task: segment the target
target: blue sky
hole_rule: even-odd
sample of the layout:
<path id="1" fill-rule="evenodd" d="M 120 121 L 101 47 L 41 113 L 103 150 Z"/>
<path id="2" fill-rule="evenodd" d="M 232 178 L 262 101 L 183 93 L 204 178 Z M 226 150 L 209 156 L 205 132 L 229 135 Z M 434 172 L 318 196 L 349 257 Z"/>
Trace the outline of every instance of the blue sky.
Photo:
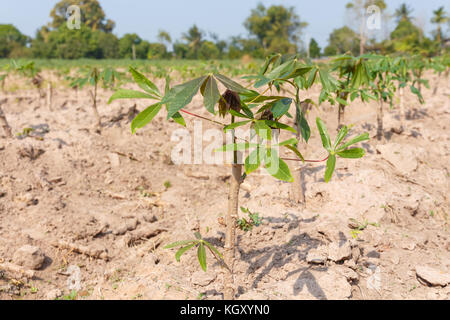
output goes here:
<path id="1" fill-rule="evenodd" d="M 213 0 L 99 0 L 108 18 L 116 22 L 114 33 L 120 36 L 126 33 L 136 32 L 143 38 L 150 41 L 155 41 L 158 30 L 163 29 L 167 30 L 175 40 L 193 24 L 197 24 L 202 30 L 215 33 L 222 39 L 227 39 L 231 36 L 240 34 L 245 36 L 247 34 L 243 24 L 251 9 L 261 2 L 268 6 L 272 4 L 282 4 L 295 7 L 297 13 L 303 21 L 309 22 L 309 26 L 305 31 L 305 38 L 314 37 L 322 47 L 326 45 L 329 33 L 335 28 L 339 28 L 348 22 L 345 13 L 345 5 L 349 0 L 227 0 L 223 1 Z M 24 33 L 30 36 L 34 36 L 37 29 L 50 21 L 49 13 L 58 0 L 0 0 L 0 23 L 12 23 Z M 445 6 L 447 12 L 450 11 L 449 0 L 386 0 L 390 12 L 394 11 L 401 3 L 406 2 L 414 9 L 413 15 L 419 19 L 428 33 L 435 27 L 430 22 L 432 11 L 441 6 Z"/>

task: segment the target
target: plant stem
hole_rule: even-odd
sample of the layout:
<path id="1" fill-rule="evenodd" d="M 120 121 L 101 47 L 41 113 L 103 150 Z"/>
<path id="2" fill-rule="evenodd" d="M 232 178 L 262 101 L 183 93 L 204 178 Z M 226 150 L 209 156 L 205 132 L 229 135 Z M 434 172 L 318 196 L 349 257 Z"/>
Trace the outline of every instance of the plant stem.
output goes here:
<path id="1" fill-rule="evenodd" d="M 238 164 L 238 151 L 234 149 L 233 159 L 231 179 L 228 200 L 228 209 L 226 219 L 225 253 L 224 255 L 225 261 L 229 268 L 229 272 L 226 273 L 224 279 L 224 300 L 234 300 L 235 296 L 234 275 L 235 251 L 235 242 L 236 224 L 238 216 L 238 205 L 240 185 L 242 182 L 242 164 Z M 236 140 L 234 131 L 232 129 L 233 143 L 236 143 Z M 232 122 L 233 124 L 235 119 L 232 115 Z"/>
<path id="2" fill-rule="evenodd" d="M 2 99 L 4 100 L 0 101 L 0 122 L 1 126 L 2 126 L 7 138 L 11 138 L 13 137 L 12 133 L 11 128 L 8 123 L 5 115 L 2 108 L 1 107 L 2 104 L 6 103 L 7 100 L 6 99 Z"/>
<path id="3" fill-rule="evenodd" d="M 399 91 L 400 99 L 399 103 L 400 115 L 400 124 L 403 131 L 403 129 L 405 124 L 405 120 L 406 116 L 405 117 L 404 100 L 404 88 L 400 88 Z"/>
<path id="4" fill-rule="evenodd" d="M 183 109 L 182 109 L 179 111 L 195 117 L 211 122 L 222 126 L 225 127 L 226 125 L 220 122 L 204 117 L 187 111 Z"/>
<path id="5" fill-rule="evenodd" d="M 328 155 L 325 159 L 319 160 L 305 160 L 303 161 L 309 163 L 317 163 L 324 162 L 328 160 L 329 156 Z M 291 161 L 303 162 L 301 159 L 285 158 L 281 158 L 282 160 Z"/>
<path id="6" fill-rule="evenodd" d="M 53 91 L 52 84 L 49 80 L 47 90 L 47 106 L 49 110 L 49 111 L 53 111 L 52 106 L 52 101 Z"/>
<path id="7" fill-rule="evenodd" d="M 297 168 L 291 168 L 291 171 L 294 175 L 294 181 L 291 186 L 290 199 L 295 203 L 304 203 L 305 201 L 304 195 L 305 191 L 303 185 L 301 181 L 301 168 L 299 167 Z M 295 86 L 296 94 L 295 93 L 296 116 L 296 124 L 295 122 L 297 134 L 296 135 L 297 141 L 302 141 L 301 133 L 300 128 L 300 121 L 301 117 L 305 115 L 303 108 L 300 101 L 299 92 L 300 90 L 298 86 Z M 298 171 L 295 170 L 298 169 Z"/>
<path id="8" fill-rule="evenodd" d="M 91 95 L 93 102 L 92 106 L 96 120 L 96 126 L 99 131 L 101 127 L 101 119 L 97 109 L 97 81 L 94 86 L 94 93 L 93 93 L 90 91 L 89 91 Z"/>
<path id="9" fill-rule="evenodd" d="M 382 140 L 383 136 L 383 99 L 380 94 L 379 103 L 379 105 L 377 109 L 377 140 L 380 141 Z"/>

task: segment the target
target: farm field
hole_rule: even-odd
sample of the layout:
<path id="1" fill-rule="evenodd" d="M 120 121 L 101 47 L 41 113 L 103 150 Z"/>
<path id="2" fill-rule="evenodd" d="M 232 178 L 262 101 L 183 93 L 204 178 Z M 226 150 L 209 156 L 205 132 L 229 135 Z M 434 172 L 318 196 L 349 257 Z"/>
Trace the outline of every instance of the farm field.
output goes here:
<path id="1" fill-rule="evenodd" d="M 2 107 L 15 138 L 0 137 L 0 258 L 0 264 L 14 264 L 21 259 L 20 249 L 27 245 L 39 248 L 45 259 L 27 257 L 40 265 L 31 281 L 24 273 L 18 276 L 10 271 L 0 275 L 0 299 L 223 299 L 225 270 L 209 256 L 207 273 L 200 269 L 195 252 L 187 251 L 178 263 L 174 258 L 175 249 L 163 249 L 168 243 L 191 238 L 196 231 L 222 252 L 226 233 L 222 222 L 227 210 L 230 165 L 175 165 L 170 154 L 177 143 L 171 139 L 174 131 L 181 127 L 175 122 L 167 122 L 165 112 L 158 114 L 149 125 L 131 135 L 130 124 L 136 115 L 151 104 L 146 100 L 119 100 L 106 104 L 115 90 L 98 87 L 97 106 L 101 121 L 101 134 L 96 127 L 88 87 L 73 90 L 63 78 L 74 68 L 91 62 L 66 63 L 63 71 L 60 61 L 36 61 L 43 77 L 54 82 L 51 110 L 44 97 L 24 79 L 15 75 L 8 76 L 2 97 L 7 99 Z M 262 171 L 250 174 L 240 188 L 239 204 L 262 217 L 262 224 L 247 232 L 237 229 L 237 249 L 234 271 L 238 299 L 450 299 L 449 177 L 450 149 L 450 83 L 448 77 L 427 70 L 423 78 L 429 81 L 430 89 L 422 87 L 423 104 L 407 89 L 403 98 L 406 117 L 403 131 L 399 130 L 399 112 L 397 94 L 392 108 L 385 107 L 383 140 L 376 140 L 376 101 L 365 103 L 355 99 L 346 110 L 344 124 L 355 125 L 349 129 L 352 136 L 368 132 L 371 139 L 360 144 L 367 151 L 363 159 L 339 159 L 334 176 L 328 184 L 324 182 L 325 163 L 298 163 L 304 189 L 305 205 L 290 201 L 291 183 L 276 180 Z M 216 68 L 246 87 L 240 76 L 257 71 L 261 63 L 253 61 L 239 66 L 237 61 L 207 63 L 182 61 L 170 66 L 174 85 Z M 337 107 L 325 102 L 306 115 L 312 127 L 317 116 L 324 120 L 333 141 L 337 134 Z M 162 61 L 135 65 L 164 92 L 166 73 L 154 74 L 168 66 Z M 314 127 L 307 147 L 301 150 L 305 159 L 323 159 L 325 155 L 318 130 Z M 204 117 L 208 115 L 200 95 L 196 95 L 186 109 Z M 305 93 L 316 101 L 320 93 L 320 85 L 313 85 Z M 79 270 L 79 288 L 69 290 L 74 270 Z M 191 133 L 200 119 L 185 116 L 187 128 Z M 119 61 L 112 66 L 126 73 L 130 61 Z M 201 130 L 216 128 L 213 123 L 203 121 Z M 122 87 L 138 90 L 137 85 L 124 81 Z"/>

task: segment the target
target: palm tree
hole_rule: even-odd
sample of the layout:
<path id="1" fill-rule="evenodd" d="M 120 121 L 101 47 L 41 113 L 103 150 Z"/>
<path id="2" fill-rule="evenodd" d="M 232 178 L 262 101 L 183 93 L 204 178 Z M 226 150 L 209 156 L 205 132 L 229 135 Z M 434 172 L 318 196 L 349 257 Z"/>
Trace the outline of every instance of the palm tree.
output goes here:
<path id="1" fill-rule="evenodd" d="M 434 16 L 433 17 L 431 20 L 432 23 L 437 24 L 437 41 L 441 44 L 442 35 L 441 28 L 441 24 L 442 24 L 448 21 L 447 12 L 446 14 L 445 10 L 443 6 L 437 9 L 438 10 L 433 11 Z"/>
<path id="2" fill-rule="evenodd" d="M 202 43 L 203 33 L 196 25 L 193 25 L 188 31 L 188 32 L 183 34 L 182 37 L 187 43 L 187 44 L 190 48 L 191 51 L 196 58 L 198 51 L 201 46 Z"/>
<path id="3" fill-rule="evenodd" d="M 166 43 L 170 44 L 172 43 L 172 39 L 170 35 L 167 31 L 163 30 L 159 30 L 158 35 L 158 40 L 162 43 Z"/>
<path id="4" fill-rule="evenodd" d="M 397 19 L 398 21 L 405 20 L 411 20 L 411 16 L 410 15 L 413 11 L 407 4 L 403 3 L 398 9 L 397 8 L 394 15 L 398 18 Z"/>

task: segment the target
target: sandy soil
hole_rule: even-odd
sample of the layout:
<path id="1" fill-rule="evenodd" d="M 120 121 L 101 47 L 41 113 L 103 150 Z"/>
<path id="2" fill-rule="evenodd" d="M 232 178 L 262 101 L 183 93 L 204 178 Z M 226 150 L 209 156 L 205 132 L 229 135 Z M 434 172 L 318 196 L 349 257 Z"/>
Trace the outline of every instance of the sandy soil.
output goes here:
<path id="1" fill-rule="evenodd" d="M 48 299 L 63 298 L 71 292 L 68 286 L 80 267 L 80 286 L 75 299 L 222 299 L 223 270 L 208 254 L 208 273 L 201 272 L 194 251 L 186 253 L 178 264 L 174 258 L 175 251 L 161 248 L 170 242 L 192 238 L 194 230 L 200 229 L 204 237 L 222 249 L 225 229 L 219 222 L 226 211 L 230 167 L 219 165 L 173 165 L 170 156 L 175 142 L 170 142 L 171 133 L 180 127 L 174 123 L 166 123 L 164 111 L 150 125 L 132 136 L 130 130 L 134 103 L 120 101 L 105 105 L 112 91 L 100 90 L 99 108 L 103 124 L 101 135 L 95 132 L 89 96 L 85 89 L 76 96 L 74 90 L 59 88 L 55 91 L 52 113 L 35 90 L 22 89 L 7 95 L 8 103 L 2 107 L 15 134 L 27 127 L 35 128 L 30 138 L 0 139 L 0 265 L 17 266 L 44 255 L 45 260 L 32 279 L 4 267 L 0 269 L 0 299 Z M 259 173 L 249 176 L 240 197 L 240 204 L 263 217 L 263 224 L 249 232 L 238 231 L 238 261 L 235 273 L 239 299 L 450 299 L 449 171 L 450 157 L 450 88 L 448 80 L 441 80 L 437 95 L 424 88 L 426 104 L 422 105 L 409 93 L 404 96 L 407 110 L 406 130 L 401 134 L 392 133 L 391 128 L 398 127 L 398 110 L 394 109 L 385 111 L 385 141 L 379 142 L 374 138 L 363 145 L 368 154 L 361 160 L 339 159 L 333 181 L 324 184 L 324 164 L 302 165 L 300 170 L 306 190 L 306 205 L 302 207 L 289 202 L 290 185 Z M 354 125 L 352 135 L 368 131 L 375 137 L 376 103 L 366 105 L 356 102 L 347 109 L 345 123 Z M 337 124 L 336 108 L 325 105 L 309 115 L 311 126 L 317 114 L 323 119 L 334 137 Z M 305 154 L 310 159 L 324 158 L 316 127 Z M 41 253 L 20 259 L 24 244 L 40 248 Z M 196 97 L 187 109 L 205 115 L 200 98 Z M 357 234 L 351 230 L 357 227 L 352 219 L 366 227 Z M 142 110 L 147 103 L 136 100 L 137 110 Z M 193 129 L 193 119 L 186 117 L 188 128 Z M 213 127 L 208 123 L 203 123 L 203 131 Z M 303 94 L 318 97 L 314 90 Z M 431 87 L 436 77 L 430 73 Z"/>

